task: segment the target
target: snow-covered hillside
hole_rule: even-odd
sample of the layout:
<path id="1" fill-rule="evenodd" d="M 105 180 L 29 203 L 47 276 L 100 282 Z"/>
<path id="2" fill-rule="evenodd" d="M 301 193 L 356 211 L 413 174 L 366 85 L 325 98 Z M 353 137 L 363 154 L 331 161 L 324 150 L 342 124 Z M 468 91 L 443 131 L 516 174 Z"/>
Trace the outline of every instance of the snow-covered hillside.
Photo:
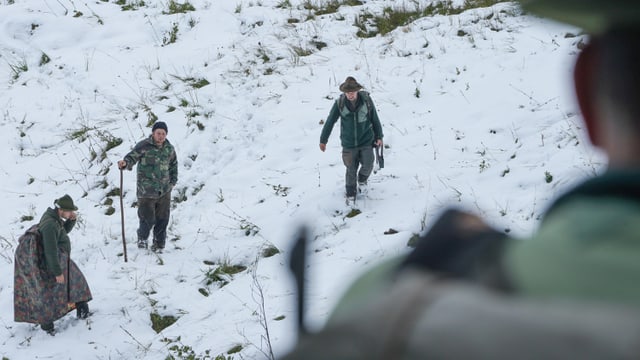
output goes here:
<path id="1" fill-rule="evenodd" d="M 385 8 L 427 7 L 431 0 L 345 2 L 337 11 L 315 16 L 311 5 L 323 8 L 329 1 L 291 0 L 96 1 L 4 0 L 0 2 L 0 142 L 6 145 L 0 167 L 3 226 L 0 235 L 0 353 L 6 359 L 122 359 L 209 358 L 260 359 L 286 352 L 295 341 L 295 291 L 286 260 L 297 228 L 305 223 L 312 235 L 309 257 L 309 320 L 320 326 L 348 283 L 377 261 L 409 251 L 407 240 L 419 233 L 447 206 L 460 206 L 481 215 L 498 228 L 523 238 L 534 229 L 548 202 L 576 181 L 602 170 L 605 159 L 587 145 L 570 88 L 571 66 L 581 38 L 578 30 L 523 15 L 515 3 L 501 3 L 456 14 L 423 17 L 384 35 L 367 38 L 357 36 L 356 18 L 382 14 Z M 57 197 L 69 193 L 80 208 L 80 222 L 72 234 L 72 256 L 87 278 L 95 299 L 89 304 L 94 314 L 86 323 L 68 315 L 54 324 L 61 331 L 53 338 L 34 325 L 13 322 L 13 255 L 19 237 Z M 136 142 L 150 134 L 150 124 L 157 119 L 168 123 L 168 137 L 178 153 L 179 171 L 166 251 L 160 256 L 136 249 L 135 172 L 124 172 L 123 194 L 128 261 L 124 263 L 120 215 L 120 174 L 116 164 Z M 385 135 L 385 167 L 371 176 L 368 196 L 356 205 L 363 213 L 349 219 L 344 201 L 344 177 L 338 128 L 334 129 L 326 153 L 318 149 L 321 125 L 347 76 L 353 76 L 368 89 L 377 107 Z M 178 318 L 176 322 L 158 333 L 152 329 L 151 314 Z M 232 275 L 215 273 L 220 266 L 244 270 Z"/>

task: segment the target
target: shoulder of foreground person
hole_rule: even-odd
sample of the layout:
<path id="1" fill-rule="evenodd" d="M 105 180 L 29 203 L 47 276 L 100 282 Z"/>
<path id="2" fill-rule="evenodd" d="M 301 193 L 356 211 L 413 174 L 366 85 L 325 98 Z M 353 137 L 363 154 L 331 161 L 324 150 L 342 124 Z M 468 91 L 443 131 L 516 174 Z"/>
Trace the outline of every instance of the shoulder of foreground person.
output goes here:
<path id="1" fill-rule="evenodd" d="M 467 282 L 452 280 L 445 281 L 424 271 L 408 270 L 381 296 L 370 299 L 357 309 L 331 323 L 318 332 L 302 336 L 294 349 L 280 360 L 314 360 L 327 359 L 340 360 L 403 359 L 407 360 L 430 359 L 496 359 L 507 358 L 530 359 L 583 359 L 640 358 L 640 312 L 638 308 L 616 306 L 578 301 L 543 301 L 504 294 Z"/>

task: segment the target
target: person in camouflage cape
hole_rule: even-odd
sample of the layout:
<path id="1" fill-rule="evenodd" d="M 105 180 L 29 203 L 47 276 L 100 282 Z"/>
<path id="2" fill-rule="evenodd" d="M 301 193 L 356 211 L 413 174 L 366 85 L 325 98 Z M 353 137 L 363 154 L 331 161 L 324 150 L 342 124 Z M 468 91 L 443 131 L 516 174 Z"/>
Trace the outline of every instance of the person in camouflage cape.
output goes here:
<path id="1" fill-rule="evenodd" d="M 70 258 L 70 242 L 68 234 L 76 224 L 76 212 L 77 208 L 68 194 L 54 201 L 54 208 L 48 208 L 37 225 L 32 226 L 19 239 L 19 243 L 15 253 L 14 286 L 14 321 L 40 324 L 41 328 L 51 335 L 55 334 L 53 322 L 76 308 L 78 318 L 85 318 L 89 316 L 89 310 L 87 302 L 92 299 L 92 294 L 84 276 L 77 266 Z"/>
<path id="2" fill-rule="evenodd" d="M 170 201 L 171 191 L 177 182 L 178 176 L 177 156 L 174 148 L 166 137 L 168 130 L 165 122 L 157 122 L 153 125 L 151 136 L 139 142 L 118 164 L 119 169 L 131 170 L 137 162 L 137 191 L 139 226 L 137 231 L 138 241 L 138 247 L 143 249 L 147 248 L 147 240 L 150 233 L 153 228 L 153 241 L 151 249 L 155 252 L 160 252 L 164 249 L 166 240 L 166 229 L 169 221 L 170 211 Z"/>

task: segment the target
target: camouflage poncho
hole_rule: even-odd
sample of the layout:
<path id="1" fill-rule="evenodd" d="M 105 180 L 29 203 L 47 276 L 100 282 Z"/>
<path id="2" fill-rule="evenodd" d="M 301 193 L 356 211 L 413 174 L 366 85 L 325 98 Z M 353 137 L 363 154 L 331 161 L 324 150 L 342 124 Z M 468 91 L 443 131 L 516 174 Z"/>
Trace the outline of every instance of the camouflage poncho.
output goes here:
<path id="1" fill-rule="evenodd" d="M 43 241 L 37 226 L 33 226 L 19 238 L 19 243 L 15 253 L 14 286 L 14 321 L 41 324 L 52 322 L 60 318 L 72 310 L 76 302 L 86 302 L 92 300 L 92 295 L 86 280 L 84 276 L 74 261 L 69 258 L 69 253 L 62 248 L 58 248 L 55 254 L 57 261 L 61 268 L 60 272 L 65 276 L 65 284 L 56 283 L 54 274 L 47 269 L 43 245 Z"/>
<path id="2" fill-rule="evenodd" d="M 177 158 L 174 148 L 167 139 L 161 147 L 154 143 L 152 136 L 150 137 L 139 142 L 124 158 L 127 163 L 127 169 L 131 170 L 134 165 L 138 162 L 137 173 L 137 198 L 159 198 L 167 193 L 177 182 L 178 173 Z"/>

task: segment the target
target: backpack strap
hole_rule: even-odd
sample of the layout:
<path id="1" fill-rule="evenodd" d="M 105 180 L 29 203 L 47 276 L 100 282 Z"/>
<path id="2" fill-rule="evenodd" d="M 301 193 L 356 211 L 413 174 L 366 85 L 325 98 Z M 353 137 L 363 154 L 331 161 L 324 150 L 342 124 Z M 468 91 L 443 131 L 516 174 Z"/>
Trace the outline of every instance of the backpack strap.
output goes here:
<path id="1" fill-rule="evenodd" d="M 345 104 L 345 100 L 346 96 L 345 97 L 344 93 L 341 93 L 338 100 L 337 99 L 339 109 L 341 113 L 344 108 Z"/>
<path id="2" fill-rule="evenodd" d="M 367 116 L 373 127 L 373 120 L 371 115 L 374 107 L 373 102 L 370 96 L 369 92 L 362 90 L 359 93 L 360 96 L 362 96 L 363 100 L 367 106 Z"/>
<path id="3" fill-rule="evenodd" d="M 362 90 L 360 92 L 359 90 L 359 95 L 362 96 L 363 99 L 366 104 L 367 104 L 368 108 L 368 113 L 370 113 L 373 107 L 373 103 L 371 98 L 369 92 Z"/>

